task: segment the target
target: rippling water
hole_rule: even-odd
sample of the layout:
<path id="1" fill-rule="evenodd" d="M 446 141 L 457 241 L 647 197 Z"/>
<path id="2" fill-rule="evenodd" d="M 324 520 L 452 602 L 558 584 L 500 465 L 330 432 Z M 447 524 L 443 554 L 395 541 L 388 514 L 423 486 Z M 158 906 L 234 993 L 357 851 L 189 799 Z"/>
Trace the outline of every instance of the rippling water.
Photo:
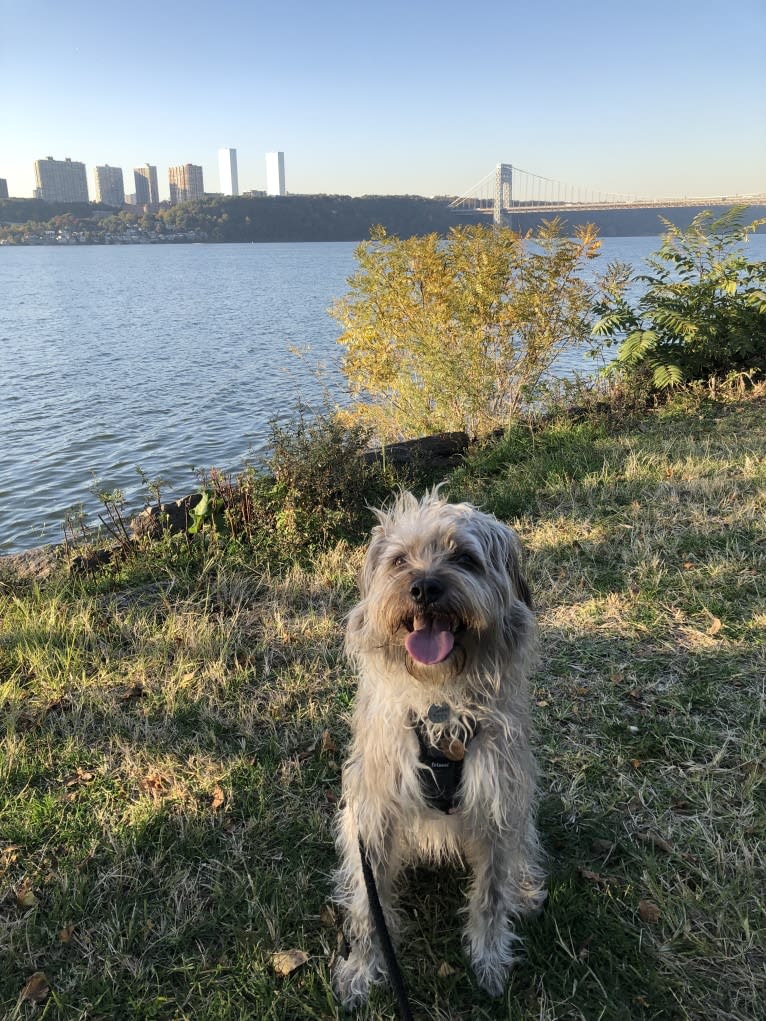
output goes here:
<path id="1" fill-rule="evenodd" d="M 325 388 L 338 400 L 345 392 L 338 368 L 337 325 L 326 313 L 334 298 L 343 294 L 354 264 L 352 243 L 315 244 L 37 247 L 0 247 L 0 549 L 7 552 L 59 540 L 65 509 L 82 502 L 90 512 L 98 503 L 89 493 L 95 479 L 102 488 L 121 487 L 133 508 L 144 502 L 135 466 L 169 480 L 165 495 L 181 495 L 194 489 L 197 467 L 237 468 L 249 452 L 261 450 L 271 418 L 290 413 L 298 397 L 319 405 Z M 614 257 L 636 262 L 656 248 L 656 238 L 605 239 L 599 269 Z M 311 347 L 303 358 L 290 351 Z M 318 361 L 325 366 L 320 379 L 315 371 Z"/>
<path id="2" fill-rule="evenodd" d="M 59 539 L 65 509 L 83 501 L 89 508 L 97 505 L 89 491 L 95 479 L 105 488 L 121 487 L 133 506 L 142 502 L 135 466 L 171 481 L 165 492 L 180 494 L 194 489 L 197 466 L 233 467 L 262 445 L 269 419 L 291 408 L 300 394 L 309 402 L 319 400 L 325 383 L 334 393 L 341 388 L 336 351 L 337 324 L 325 313 L 334 296 L 342 294 L 354 261 L 352 244 L 214 245 L 0 248 L 0 379 L 0 545 L 8 551 Z M 330 363 L 322 383 L 313 373 L 320 360 Z M 289 349 L 309 345 L 311 354 L 299 359 Z"/>

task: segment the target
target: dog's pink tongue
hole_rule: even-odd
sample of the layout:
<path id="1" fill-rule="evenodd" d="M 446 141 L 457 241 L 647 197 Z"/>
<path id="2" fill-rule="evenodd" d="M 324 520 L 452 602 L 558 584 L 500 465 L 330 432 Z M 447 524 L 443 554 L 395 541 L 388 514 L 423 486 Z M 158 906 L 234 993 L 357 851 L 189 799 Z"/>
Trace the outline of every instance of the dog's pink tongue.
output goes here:
<path id="1" fill-rule="evenodd" d="M 443 661 L 452 651 L 454 644 L 454 636 L 449 626 L 448 617 L 434 617 L 415 618 L 413 631 L 406 636 L 405 646 L 411 657 L 418 662 L 427 665 L 432 665 Z"/>

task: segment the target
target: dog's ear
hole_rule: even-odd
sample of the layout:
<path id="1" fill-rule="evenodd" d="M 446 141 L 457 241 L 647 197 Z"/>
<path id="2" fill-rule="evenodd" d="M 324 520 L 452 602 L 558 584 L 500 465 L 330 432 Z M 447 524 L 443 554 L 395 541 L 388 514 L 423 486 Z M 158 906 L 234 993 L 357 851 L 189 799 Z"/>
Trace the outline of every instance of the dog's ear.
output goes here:
<path id="1" fill-rule="evenodd" d="M 526 604 L 529 609 L 534 609 L 531 593 L 529 586 L 521 572 L 518 563 L 518 558 L 514 556 L 514 566 L 511 572 L 513 583 L 519 598 Z"/>
<path id="2" fill-rule="evenodd" d="M 362 597 L 366 596 L 371 587 L 374 574 L 380 561 L 384 545 L 384 530 L 383 525 L 377 525 L 372 529 L 370 542 L 358 578 L 358 586 Z"/>
<path id="3" fill-rule="evenodd" d="M 503 562 L 517 597 L 532 610 L 533 606 L 530 588 L 522 572 L 522 560 L 523 556 L 520 542 L 517 535 L 510 527 L 498 522 L 501 547 L 502 551 L 499 559 Z"/>

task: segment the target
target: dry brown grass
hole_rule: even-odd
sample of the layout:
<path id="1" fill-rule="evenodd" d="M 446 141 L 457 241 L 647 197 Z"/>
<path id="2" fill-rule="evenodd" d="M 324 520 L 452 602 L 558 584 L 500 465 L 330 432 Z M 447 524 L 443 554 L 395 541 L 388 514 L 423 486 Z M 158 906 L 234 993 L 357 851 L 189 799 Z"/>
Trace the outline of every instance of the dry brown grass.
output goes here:
<path id="1" fill-rule="evenodd" d="M 185 560 L 160 549 L 109 578 L 52 581 L 42 589 L 6 578 L 0 584 L 0 701 L 4 731 L 0 760 L 0 1011 L 4 1017 L 207 1019 L 340 1017 L 327 981 L 338 934 L 326 905 L 334 856 L 331 831 L 354 683 L 341 656 L 342 618 L 352 601 L 361 550 L 342 542 L 312 561 L 278 570 L 241 550 Z M 411 924 L 402 956 L 417 1015 L 432 1019 L 703 1019 L 756 1021 L 766 985 L 764 717 L 766 588 L 766 434 L 763 403 L 757 396 L 724 403 L 688 400 L 613 432 L 597 422 L 513 438 L 459 472 L 451 487 L 512 518 L 525 539 L 544 652 L 535 688 L 539 756 L 546 778 L 540 825 L 550 857 L 550 901 L 541 919 L 524 927 L 527 956 L 499 1004 L 477 992 L 460 952 L 456 913 L 461 905 L 462 877 L 417 873 L 406 890 Z M 308 962 L 285 979 L 273 973 L 271 954 L 290 947 L 307 951 Z M 35 971 L 45 971 L 51 992 L 38 1006 L 19 997 Z M 383 990 L 360 1017 L 391 1018 L 393 1001 Z"/>

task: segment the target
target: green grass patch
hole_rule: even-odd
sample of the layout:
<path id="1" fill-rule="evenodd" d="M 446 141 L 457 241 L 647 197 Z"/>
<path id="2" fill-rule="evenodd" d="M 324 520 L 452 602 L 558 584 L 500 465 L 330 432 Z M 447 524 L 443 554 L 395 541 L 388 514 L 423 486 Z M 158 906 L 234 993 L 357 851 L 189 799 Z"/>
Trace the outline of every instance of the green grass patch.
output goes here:
<path id="1" fill-rule="evenodd" d="M 3 575 L 0 585 L 0 1010 L 2 1018 L 245 1020 L 342 1017 L 328 982 L 339 933 L 327 906 L 335 858 L 332 835 L 355 682 L 342 655 L 343 616 L 352 604 L 362 549 L 354 539 L 317 541 L 310 550 L 276 551 L 267 543 L 190 544 L 172 539 L 91 578 L 57 577 L 41 586 Z M 525 955 L 499 1002 L 478 990 L 459 944 L 466 875 L 417 869 L 404 880 L 409 927 L 400 953 L 416 1016 L 426 1019 L 709 1019 L 757 1021 L 766 979 L 766 772 L 763 705 L 766 658 L 766 409 L 758 394 L 722 402 L 684 396 L 632 423 L 558 420 L 535 430 L 520 427 L 473 453 L 448 481 L 452 497 L 467 498 L 509 520 L 523 536 L 542 640 L 533 698 L 543 789 L 540 822 L 550 873 L 550 898 L 541 917 L 520 926 Z M 305 950 L 309 962 L 285 979 L 274 974 L 270 955 L 290 947 Z M 382 988 L 357 1016 L 379 1021 L 396 1017 L 392 993 Z M 51 993 L 37 1006 L 20 998 L 27 981 L 38 970 L 46 974 Z"/>

